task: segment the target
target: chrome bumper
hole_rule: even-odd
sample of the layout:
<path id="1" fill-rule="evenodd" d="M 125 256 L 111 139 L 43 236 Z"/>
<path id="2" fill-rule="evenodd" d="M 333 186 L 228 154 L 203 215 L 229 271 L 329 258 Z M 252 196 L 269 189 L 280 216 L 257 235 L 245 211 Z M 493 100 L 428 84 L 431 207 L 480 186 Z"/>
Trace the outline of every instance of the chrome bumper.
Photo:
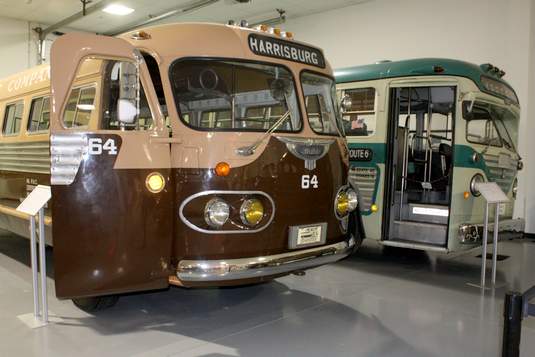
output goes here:
<path id="1" fill-rule="evenodd" d="M 314 267 L 340 260 L 350 254 L 355 244 L 355 240 L 351 239 L 348 241 L 343 241 L 335 244 L 290 252 L 269 256 L 222 260 L 208 260 L 204 261 L 192 260 L 183 260 L 179 262 L 177 272 L 177 277 L 180 281 L 187 282 L 198 282 L 227 281 L 254 278 L 289 273 Z"/>
<path id="2" fill-rule="evenodd" d="M 459 239 L 461 243 L 465 244 L 472 244 L 480 242 L 482 239 L 483 224 L 461 224 L 459 227 Z M 498 223 L 498 232 L 523 232 L 525 228 L 525 220 L 522 218 L 518 218 L 514 219 L 500 219 Z M 494 232 L 494 223 L 490 221 L 488 226 L 489 232 Z"/>

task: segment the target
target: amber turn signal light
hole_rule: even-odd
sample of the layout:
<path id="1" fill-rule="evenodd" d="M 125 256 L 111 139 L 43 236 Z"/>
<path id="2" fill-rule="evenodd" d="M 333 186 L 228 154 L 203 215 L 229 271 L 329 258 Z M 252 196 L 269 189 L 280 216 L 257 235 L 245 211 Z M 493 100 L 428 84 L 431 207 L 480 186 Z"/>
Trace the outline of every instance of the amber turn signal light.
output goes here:
<path id="1" fill-rule="evenodd" d="M 224 162 L 219 162 L 216 166 L 215 168 L 215 172 L 217 176 L 228 176 L 230 172 L 230 166 L 228 163 Z"/>
<path id="2" fill-rule="evenodd" d="M 465 200 L 469 198 L 470 196 L 470 192 L 466 191 L 463 193 L 463 196 Z"/>

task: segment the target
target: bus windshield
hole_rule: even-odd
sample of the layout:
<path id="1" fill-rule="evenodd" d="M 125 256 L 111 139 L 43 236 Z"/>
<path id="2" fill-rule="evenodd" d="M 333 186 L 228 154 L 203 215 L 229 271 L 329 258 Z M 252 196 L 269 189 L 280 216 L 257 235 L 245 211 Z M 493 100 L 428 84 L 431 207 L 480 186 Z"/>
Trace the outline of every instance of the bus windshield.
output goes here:
<path id="1" fill-rule="evenodd" d="M 301 79 L 303 91 L 305 99 L 306 109 L 310 126 L 315 133 L 329 135 L 340 135 L 341 131 L 341 124 L 340 111 L 335 99 L 337 99 L 335 85 L 332 79 L 325 76 L 309 72 L 302 72 Z"/>
<path id="2" fill-rule="evenodd" d="M 504 142 L 504 145 L 510 149 L 516 150 L 516 145 L 518 137 L 518 132 L 519 116 L 506 108 L 494 105 L 491 105 L 490 108 L 491 114 L 495 122 L 498 131 L 501 137 Z"/>
<path id="3" fill-rule="evenodd" d="M 476 102 L 473 107 L 467 126 L 467 138 L 469 142 L 495 146 L 504 146 L 512 151 L 516 151 L 516 142 L 518 134 L 518 125 L 519 117 L 508 109 L 500 106 Z"/>
<path id="4" fill-rule="evenodd" d="M 296 132 L 301 130 L 302 122 L 298 107 L 294 80 L 290 71 L 281 66 L 243 62 L 215 60 L 180 60 L 171 65 L 170 72 L 170 78 L 176 103 L 181 119 L 189 126 L 200 130 L 243 131 L 265 131 L 271 128 L 285 113 L 289 112 L 288 118 L 276 126 L 276 131 Z"/>

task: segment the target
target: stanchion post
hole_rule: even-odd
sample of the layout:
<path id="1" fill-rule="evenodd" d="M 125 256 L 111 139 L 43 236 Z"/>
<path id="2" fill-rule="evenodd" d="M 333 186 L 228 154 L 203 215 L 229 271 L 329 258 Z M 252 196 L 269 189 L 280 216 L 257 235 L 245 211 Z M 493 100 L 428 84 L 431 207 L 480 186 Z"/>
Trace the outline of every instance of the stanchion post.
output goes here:
<path id="1" fill-rule="evenodd" d="M 494 231 L 493 232 L 493 246 L 492 269 L 492 284 L 494 285 L 496 284 L 497 266 L 498 244 L 499 222 L 499 203 L 496 203 L 495 206 Z"/>
<path id="2" fill-rule="evenodd" d="M 30 240 L 31 259 L 32 277 L 33 295 L 34 315 L 36 319 L 40 314 L 39 308 L 38 285 L 38 279 L 37 256 L 37 246 L 36 235 L 35 226 L 36 228 L 35 221 L 35 216 L 30 216 L 30 228 L 31 242 Z"/>
<path id="3" fill-rule="evenodd" d="M 45 234 L 44 213 L 44 209 L 42 206 L 39 211 L 39 253 L 41 281 L 41 302 L 42 310 L 41 319 L 43 323 L 48 323 L 48 310 L 47 287 L 46 262 L 46 239 Z"/>
<path id="4" fill-rule="evenodd" d="M 486 261 L 488 238 L 488 230 L 489 208 L 489 204 L 487 200 L 485 207 L 484 216 L 483 238 L 482 251 L 481 272 L 481 276 L 480 287 L 483 288 L 485 287 L 486 275 Z"/>
<path id="5" fill-rule="evenodd" d="M 517 292 L 508 292 L 505 297 L 504 306 L 504 323 L 502 343 L 502 357 L 519 357 L 520 353 L 520 347 L 523 307 L 523 295 Z"/>

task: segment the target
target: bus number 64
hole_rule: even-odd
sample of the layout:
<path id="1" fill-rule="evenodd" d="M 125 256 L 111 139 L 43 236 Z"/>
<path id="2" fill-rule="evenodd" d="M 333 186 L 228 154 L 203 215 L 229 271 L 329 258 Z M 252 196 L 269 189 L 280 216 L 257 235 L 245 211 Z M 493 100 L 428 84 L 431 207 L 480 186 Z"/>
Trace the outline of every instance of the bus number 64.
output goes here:
<path id="1" fill-rule="evenodd" d="M 318 179 L 316 175 L 302 175 L 301 180 L 301 188 L 304 189 L 308 189 L 311 187 L 315 189 L 318 188 Z"/>
<path id="2" fill-rule="evenodd" d="M 107 139 L 103 144 L 101 138 L 95 137 L 93 138 L 89 138 L 88 143 L 88 150 L 90 155 L 101 155 L 105 151 L 107 151 L 108 155 L 117 155 L 117 147 L 114 139 Z"/>

